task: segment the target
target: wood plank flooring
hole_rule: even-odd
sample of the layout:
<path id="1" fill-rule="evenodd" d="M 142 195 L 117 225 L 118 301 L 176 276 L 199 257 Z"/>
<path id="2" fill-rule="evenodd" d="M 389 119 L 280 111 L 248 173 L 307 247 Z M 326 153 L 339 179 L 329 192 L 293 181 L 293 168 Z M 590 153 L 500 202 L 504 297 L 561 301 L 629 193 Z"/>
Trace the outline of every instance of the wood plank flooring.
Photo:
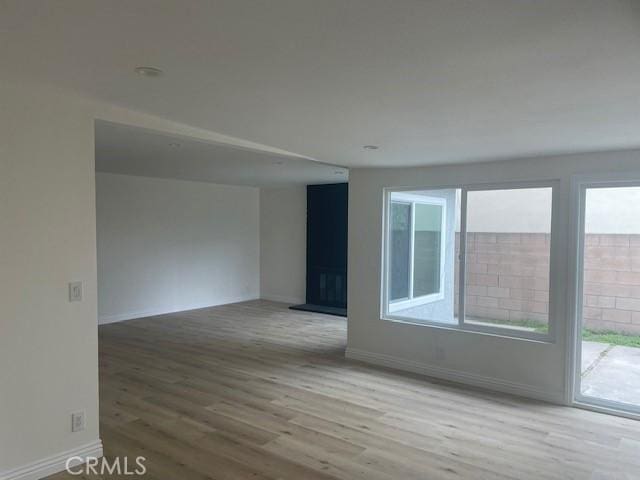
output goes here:
<path id="1" fill-rule="evenodd" d="M 100 425 L 107 458 L 146 456 L 147 479 L 204 480 L 208 479 L 383 480 L 418 479 L 640 479 L 640 422 L 447 384 L 345 360 L 346 319 L 290 310 L 275 302 L 253 301 L 100 326 Z M 80 478 L 59 473 L 55 479 Z"/>

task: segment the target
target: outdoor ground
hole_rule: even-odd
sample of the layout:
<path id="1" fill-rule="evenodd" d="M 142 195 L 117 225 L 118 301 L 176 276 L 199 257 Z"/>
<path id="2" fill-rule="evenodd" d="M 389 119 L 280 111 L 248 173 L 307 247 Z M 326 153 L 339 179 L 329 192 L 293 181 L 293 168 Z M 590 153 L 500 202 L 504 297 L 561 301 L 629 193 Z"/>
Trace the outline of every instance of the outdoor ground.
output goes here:
<path id="1" fill-rule="evenodd" d="M 582 363 L 581 367 L 582 385 L 582 394 L 590 396 L 632 404 L 640 405 L 640 348 L 590 341 L 582 341 Z"/>

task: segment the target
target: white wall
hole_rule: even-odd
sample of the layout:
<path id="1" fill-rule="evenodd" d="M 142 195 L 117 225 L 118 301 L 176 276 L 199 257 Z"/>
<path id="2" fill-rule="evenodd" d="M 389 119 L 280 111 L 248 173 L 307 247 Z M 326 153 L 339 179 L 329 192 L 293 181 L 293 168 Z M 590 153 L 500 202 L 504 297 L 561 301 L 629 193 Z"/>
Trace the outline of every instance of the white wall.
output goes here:
<path id="1" fill-rule="evenodd" d="M 548 233 L 550 222 L 550 199 L 545 190 L 512 190 L 508 192 L 482 191 L 473 193 L 473 200 L 468 203 L 468 232 L 498 232 L 513 233 L 517 232 L 536 233 Z M 593 189 L 588 192 L 589 207 L 585 213 L 585 228 L 587 233 L 610 234 L 640 234 L 640 218 L 636 215 L 635 207 L 640 201 L 640 187 L 604 189 Z"/>
<path id="2" fill-rule="evenodd" d="M 469 192 L 467 216 L 467 232 L 494 232 L 515 233 L 519 232 L 534 233 L 549 233 L 549 228 L 551 221 L 551 197 L 546 189 L 516 189 L 508 191 L 479 191 Z"/>
<path id="3" fill-rule="evenodd" d="M 618 172 L 639 171 L 640 150 L 526 159 L 504 162 L 419 168 L 389 169 L 351 169 L 350 174 L 349 219 L 349 257 L 348 356 L 374 362 L 560 402 L 567 399 L 567 368 L 568 302 L 569 260 L 574 250 L 569 242 L 570 228 L 570 187 L 572 174 L 612 171 L 613 165 Z M 551 289 L 551 318 L 556 330 L 555 342 L 544 343 L 455 330 L 385 321 L 380 319 L 382 219 L 383 191 L 384 187 L 431 188 L 442 186 L 533 180 L 554 180 L 559 182 L 554 198 L 553 215 Z"/>
<path id="4" fill-rule="evenodd" d="M 606 188 L 591 189 L 586 192 L 585 229 L 587 233 L 602 234 L 640 234 L 640 218 L 637 214 L 637 209 L 640 202 L 640 187 L 610 189 Z"/>
<path id="5" fill-rule="evenodd" d="M 259 298 L 259 192 L 258 188 L 221 185 L 208 183 L 97 173 L 96 178 L 98 288 L 98 322 L 103 323 Z"/>
<path id="6" fill-rule="evenodd" d="M 263 188 L 260 192 L 260 223 L 261 257 L 260 288 L 261 298 L 284 302 L 293 304 L 305 302 L 306 277 L 306 187 L 289 187 L 285 188 Z"/>
<path id="7" fill-rule="evenodd" d="M 94 149 L 94 120 L 98 119 L 211 141 L 234 141 L 208 132 L 138 112 L 80 97 L 70 92 L 33 84 L 13 84 L 0 81 L 0 479 L 25 473 L 37 466 L 35 475 L 42 475 L 63 469 L 67 452 L 99 453 L 98 402 L 97 284 Z M 68 285 L 69 281 L 84 281 L 83 302 L 68 303 Z M 86 430 L 71 434 L 71 413 L 78 410 L 86 411 Z"/>
<path id="8" fill-rule="evenodd" d="M 15 86 L 0 82 L 0 476 L 38 460 L 89 444 L 96 446 L 98 441 L 98 376 L 97 347 L 93 113 L 91 106 L 76 98 L 54 91 L 27 86 Z M 68 303 L 68 285 L 69 281 L 83 281 L 85 298 L 79 303 Z M 86 411 L 86 430 L 71 434 L 71 411 Z"/>

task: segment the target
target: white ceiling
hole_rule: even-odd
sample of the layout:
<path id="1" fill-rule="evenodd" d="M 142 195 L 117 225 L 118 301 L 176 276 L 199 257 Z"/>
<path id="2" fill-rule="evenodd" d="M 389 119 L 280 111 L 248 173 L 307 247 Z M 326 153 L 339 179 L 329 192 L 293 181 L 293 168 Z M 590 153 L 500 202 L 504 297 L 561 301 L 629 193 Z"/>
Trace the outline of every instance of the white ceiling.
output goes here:
<path id="1" fill-rule="evenodd" d="M 224 184 L 272 187 L 296 184 L 300 185 L 343 182 L 348 181 L 348 169 L 313 161 L 227 145 L 206 142 L 187 137 L 171 136 L 161 133 L 103 121 L 96 121 L 95 131 L 96 171 L 110 173 L 201 181 Z"/>
<path id="2" fill-rule="evenodd" d="M 0 2 L 0 64 L 4 75 L 34 78 L 186 124 L 279 148 L 329 163 L 351 166 L 417 165 L 640 146 L 640 0 L 218 0 L 59 0 L 7 0 Z M 163 68 L 165 75 L 157 80 L 134 75 L 133 69 L 140 64 Z M 378 151 L 363 151 L 363 144 L 380 144 Z"/>

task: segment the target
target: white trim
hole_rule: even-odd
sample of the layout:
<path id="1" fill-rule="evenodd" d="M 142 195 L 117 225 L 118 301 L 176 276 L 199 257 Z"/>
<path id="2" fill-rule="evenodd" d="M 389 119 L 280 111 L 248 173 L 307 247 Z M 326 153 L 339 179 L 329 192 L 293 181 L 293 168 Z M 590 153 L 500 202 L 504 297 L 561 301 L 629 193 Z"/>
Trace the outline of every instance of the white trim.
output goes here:
<path id="1" fill-rule="evenodd" d="M 300 298 L 284 296 L 265 293 L 260 295 L 260 299 L 270 301 L 289 304 L 292 305 L 303 304 L 307 302 L 304 298 Z"/>
<path id="2" fill-rule="evenodd" d="M 538 343 L 553 344 L 546 334 L 524 330 L 519 330 L 509 327 L 502 327 L 498 325 L 478 325 L 468 322 L 462 325 L 457 322 L 453 323 L 447 323 L 435 321 L 418 319 L 404 316 L 388 314 L 380 319 L 382 321 L 421 326 L 427 326 L 431 328 L 440 329 L 498 337 Z"/>
<path id="3" fill-rule="evenodd" d="M 562 267 L 562 261 L 563 255 L 561 251 L 562 247 L 561 226 L 564 220 L 561 214 L 562 201 L 560 200 L 561 190 L 561 182 L 558 180 L 549 182 L 552 189 L 551 220 L 551 226 L 549 252 L 550 258 L 549 275 L 548 298 L 548 328 L 547 337 L 549 342 L 556 344 L 558 339 L 558 327 L 560 320 L 568 317 L 561 298 L 566 297 L 566 293 L 561 290 L 566 287 L 567 279 L 562 280 L 562 276 L 567 272 Z"/>
<path id="4" fill-rule="evenodd" d="M 435 197 L 428 195 L 420 195 L 404 191 L 400 191 L 390 190 L 390 201 L 395 201 L 407 203 L 418 203 L 431 205 L 435 205 L 446 206 L 446 199 L 441 197 Z M 415 191 L 419 191 L 417 188 Z M 440 190 L 439 188 L 434 190 Z"/>
<path id="5" fill-rule="evenodd" d="M 22 466 L 8 471 L 0 472 L 0 480 L 38 480 L 48 476 L 65 470 L 67 459 L 74 457 L 79 457 L 83 459 L 90 457 L 102 458 L 103 454 L 102 442 L 99 438 L 95 442 L 48 457 Z M 85 462 L 80 460 L 76 460 L 70 463 L 71 467 Z"/>
<path id="6" fill-rule="evenodd" d="M 414 299 L 415 262 L 415 238 L 416 234 L 415 229 L 415 213 L 416 211 L 415 202 L 410 202 L 410 215 L 409 238 L 410 247 L 409 250 L 409 258 L 408 271 L 409 275 L 408 290 L 408 299 L 409 301 Z M 390 196 L 390 201 L 393 205 L 393 192 Z M 389 305 L 390 307 L 392 303 L 390 298 Z M 442 283 L 441 279 L 440 283 Z"/>
<path id="7" fill-rule="evenodd" d="M 581 205 L 583 203 L 580 199 L 581 191 L 579 177 L 574 175 L 571 179 L 570 194 L 570 215 L 571 223 L 568 237 L 569 273 L 568 277 L 567 304 L 568 318 L 566 328 L 565 361 L 565 402 L 569 404 L 575 404 L 575 386 L 581 373 L 576 371 L 581 363 L 581 348 L 578 348 L 578 340 L 581 329 L 581 307 L 582 289 L 580 278 L 583 250 L 583 236 L 579 234 L 584 224 Z"/>
<path id="8" fill-rule="evenodd" d="M 224 303 L 187 305 L 176 309 L 158 309 L 134 312 L 130 312 L 112 315 L 98 315 L 98 324 L 101 325 L 130 320 L 153 316 L 169 314 L 212 307 L 225 305 L 247 301 L 256 300 L 264 297 L 251 294 L 226 301 Z"/>
<path id="9" fill-rule="evenodd" d="M 632 418 L 640 419 L 640 405 L 636 405 L 622 402 L 620 402 L 582 394 L 578 385 L 575 391 L 574 405 L 587 405 L 591 407 L 598 408 L 604 411 L 613 413 L 618 412 L 623 412 L 634 417 Z"/>
<path id="10" fill-rule="evenodd" d="M 348 347 L 345 356 L 349 359 L 356 360 L 375 365 L 387 367 L 462 384 L 519 396 L 536 399 L 556 404 L 563 404 L 563 391 L 555 392 L 529 385 L 461 371 L 426 364 L 410 360 Z"/>
<path id="11" fill-rule="evenodd" d="M 444 293 L 441 291 L 436 293 L 425 295 L 408 299 L 400 299 L 390 302 L 387 310 L 388 314 L 414 307 L 431 303 L 444 299 Z M 441 279 L 441 283 L 443 283 L 442 278 Z"/>
<path id="12" fill-rule="evenodd" d="M 388 237 L 389 220 L 390 212 L 388 199 L 389 191 L 388 189 L 384 188 L 382 192 L 382 220 L 381 245 L 380 266 L 381 268 L 379 288 L 381 293 L 378 298 L 380 302 L 379 307 L 380 317 L 383 318 L 386 314 L 389 295 L 389 261 L 390 247 Z"/>
<path id="13" fill-rule="evenodd" d="M 523 189 L 546 188 L 556 186 L 560 181 L 556 178 L 551 178 L 547 180 L 517 181 L 510 181 L 486 183 L 468 184 L 462 185 L 456 188 L 463 188 L 470 192 L 477 191 L 504 190 L 518 190 Z"/>
<path id="14" fill-rule="evenodd" d="M 590 403 L 586 403 L 579 401 L 574 401 L 572 404 L 574 407 L 605 414 L 618 416 L 640 421 L 640 412 L 636 413 L 629 411 L 611 408 Z"/>
<path id="15" fill-rule="evenodd" d="M 462 188 L 460 197 L 461 201 L 460 210 L 459 254 L 458 263 L 458 317 L 457 319 L 458 327 L 462 328 L 464 324 L 466 305 L 466 276 L 467 224 L 467 189 Z M 455 242 L 454 244 L 454 257 L 455 255 Z M 454 283 L 455 281 L 455 270 L 454 272 Z M 455 258 L 454 260 L 454 270 L 455 268 Z M 454 243 L 455 241 L 455 232 L 454 234 Z"/>
<path id="16" fill-rule="evenodd" d="M 402 192 L 388 191 L 385 195 L 385 203 L 390 204 L 394 202 L 410 205 L 410 248 L 408 294 L 408 298 L 385 302 L 382 311 L 388 315 L 397 311 L 438 301 L 444 299 L 444 285 L 446 254 L 447 230 L 447 198 L 437 197 Z M 441 206 L 440 247 L 439 292 L 415 297 L 413 292 L 414 282 L 415 238 L 415 204 L 432 205 Z M 383 234 L 386 240 L 382 243 L 387 245 L 387 258 L 390 258 L 390 244 L 388 240 L 390 233 L 387 228 L 391 226 L 387 217 L 385 230 Z M 386 287 L 381 287 L 387 292 L 386 299 L 390 288 L 388 266 L 388 262 L 383 262 L 385 270 L 383 277 L 387 280 Z M 386 209 L 388 217 L 391 213 L 391 209 Z"/>

